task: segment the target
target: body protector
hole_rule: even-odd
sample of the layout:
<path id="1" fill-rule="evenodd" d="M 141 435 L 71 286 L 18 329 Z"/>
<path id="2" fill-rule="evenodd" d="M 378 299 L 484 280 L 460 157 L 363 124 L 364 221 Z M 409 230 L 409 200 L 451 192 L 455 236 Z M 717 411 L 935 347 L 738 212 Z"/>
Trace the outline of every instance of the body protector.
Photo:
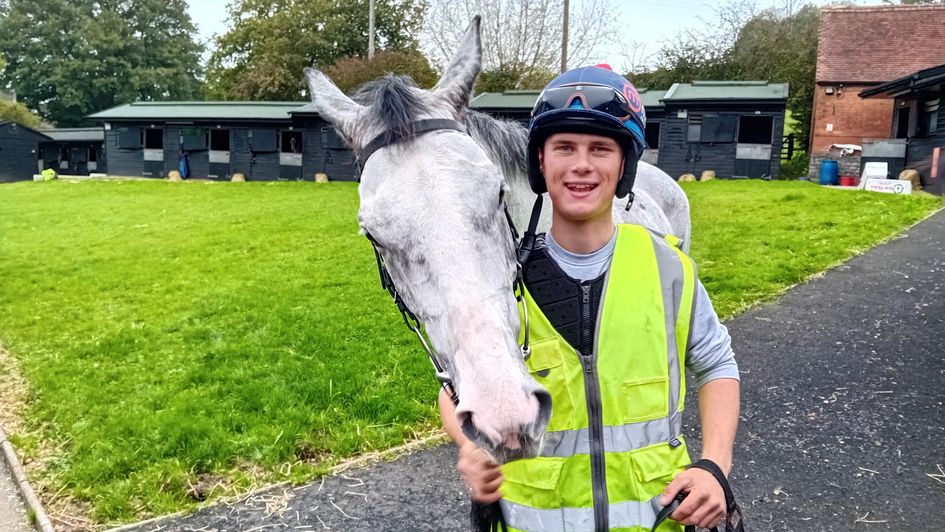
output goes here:
<path id="1" fill-rule="evenodd" d="M 531 320 L 532 356 L 525 362 L 530 372 L 552 395 L 553 412 L 539 457 L 503 464 L 502 509 L 509 530 L 536 531 L 559 530 L 650 530 L 661 508 L 658 499 L 664 488 L 690 461 L 680 429 L 685 392 L 684 368 L 695 289 L 695 265 L 679 248 L 676 237 L 658 235 L 638 225 L 619 225 L 614 254 L 600 298 L 591 352 L 581 352 L 570 345 L 552 326 L 525 287 L 525 302 Z M 584 310 L 589 315 L 591 285 L 585 285 Z M 672 521 L 660 524 L 659 531 L 683 530 Z"/>
<path id="2" fill-rule="evenodd" d="M 576 68 L 561 74 L 547 85 L 540 95 L 532 112 L 529 126 L 528 163 L 530 186 L 537 195 L 548 191 L 540 169 L 538 154 L 549 136 L 562 132 L 593 134 L 613 138 L 619 143 L 624 153 L 624 169 L 616 190 L 616 196 L 621 199 L 631 192 L 638 162 L 646 145 L 644 132 L 646 120 L 645 111 L 639 93 L 627 79 L 613 72 L 606 65 Z"/>

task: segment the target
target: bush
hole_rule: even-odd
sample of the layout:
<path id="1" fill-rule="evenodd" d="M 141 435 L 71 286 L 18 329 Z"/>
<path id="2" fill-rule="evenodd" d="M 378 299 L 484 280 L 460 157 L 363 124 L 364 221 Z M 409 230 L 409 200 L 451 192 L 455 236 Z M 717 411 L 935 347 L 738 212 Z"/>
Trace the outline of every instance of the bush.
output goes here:
<path id="1" fill-rule="evenodd" d="M 781 169 L 778 179 L 787 180 L 799 179 L 808 175 L 809 169 L 809 155 L 805 152 L 798 152 L 788 161 L 782 162 Z"/>

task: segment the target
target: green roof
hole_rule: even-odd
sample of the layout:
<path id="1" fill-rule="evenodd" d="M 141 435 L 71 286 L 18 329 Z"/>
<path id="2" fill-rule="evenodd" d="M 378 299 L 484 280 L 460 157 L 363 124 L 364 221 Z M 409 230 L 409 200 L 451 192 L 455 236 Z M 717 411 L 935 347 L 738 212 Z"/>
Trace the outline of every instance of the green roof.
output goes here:
<path id="1" fill-rule="evenodd" d="M 503 109 L 520 110 L 532 110 L 541 91 L 537 90 L 510 90 L 500 93 L 494 92 L 481 94 L 472 100 L 470 107 L 474 109 L 489 110 Z M 640 89 L 639 92 L 646 108 L 655 108 L 662 107 L 661 99 L 665 91 L 657 90 Z"/>
<path id="2" fill-rule="evenodd" d="M 212 101 L 179 101 L 177 102 L 137 102 L 119 106 L 90 115 L 88 118 L 98 120 L 125 120 L 142 119 L 167 120 L 289 120 L 291 112 L 306 106 L 306 102 L 234 102 Z"/>
<path id="3" fill-rule="evenodd" d="M 470 107 L 474 109 L 516 109 L 531 110 L 534 106 L 540 92 L 539 90 L 509 90 L 500 93 L 496 92 L 490 92 L 482 93 L 475 97 L 470 103 Z"/>
<path id="4" fill-rule="evenodd" d="M 688 101 L 750 100 L 786 100 L 788 96 L 788 83 L 770 83 L 766 81 L 696 81 L 692 83 L 676 83 L 668 90 L 663 98 L 663 102 Z"/>

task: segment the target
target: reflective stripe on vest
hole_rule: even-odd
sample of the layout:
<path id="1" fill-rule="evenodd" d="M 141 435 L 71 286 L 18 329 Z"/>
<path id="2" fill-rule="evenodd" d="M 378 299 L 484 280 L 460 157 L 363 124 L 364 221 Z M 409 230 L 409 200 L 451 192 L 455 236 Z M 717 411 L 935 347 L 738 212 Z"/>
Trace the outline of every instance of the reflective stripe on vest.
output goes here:
<path id="1" fill-rule="evenodd" d="M 652 233 L 639 226 L 621 225 L 600 305 L 593 375 L 599 381 L 604 457 L 606 511 L 611 529 L 649 529 L 659 509 L 654 502 L 668 483 L 690 460 L 681 434 L 681 414 L 685 393 L 683 368 L 690 327 L 696 273 L 691 260 L 674 245 L 679 241 Z M 504 464 L 503 507 L 506 521 L 513 530 L 594 530 L 594 502 L 590 455 L 592 431 L 589 426 L 584 384 L 585 367 L 579 354 L 556 332 L 526 289 L 525 299 L 529 314 L 533 356 L 526 362 L 532 375 L 552 394 L 552 417 L 538 458 Z M 671 522 L 659 530 L 682 530 Z"/>
<path id="2" fill-rule="evenodd" d="M 503 511 L 503 515 L 510 527 L 515 528 L 511 523 L 519 522 L 536 523 L 540 526 L 534 530 L 545 532 L 583 531 L 592 530 L 594 525 L 593 508 L 575 508 L 541 509 L 512 503 L 502 499 L 500 503 Z M 610 505 L 608 514 L 611 528 L 617 529 L 636 528 L 650 529 L 662 507 L 659 503 L 659 495 L 645 502 L 627 501 Z M 664 529 L 661 525 L 660 530 Z"/>

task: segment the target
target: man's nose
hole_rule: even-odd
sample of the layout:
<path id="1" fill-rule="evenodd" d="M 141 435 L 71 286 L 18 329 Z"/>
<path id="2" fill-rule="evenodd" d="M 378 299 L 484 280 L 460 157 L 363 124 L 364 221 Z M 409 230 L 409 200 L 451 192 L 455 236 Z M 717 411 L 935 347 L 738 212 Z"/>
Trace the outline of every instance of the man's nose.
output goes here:
<path id="1" fill-rule="evenodd" d="M 576 152 L 576 156 L 572 170 L 579 173 L 586 173 L 592 170 L 589 157 L 589 150 L 583 149 L 578 149 Z"/>

